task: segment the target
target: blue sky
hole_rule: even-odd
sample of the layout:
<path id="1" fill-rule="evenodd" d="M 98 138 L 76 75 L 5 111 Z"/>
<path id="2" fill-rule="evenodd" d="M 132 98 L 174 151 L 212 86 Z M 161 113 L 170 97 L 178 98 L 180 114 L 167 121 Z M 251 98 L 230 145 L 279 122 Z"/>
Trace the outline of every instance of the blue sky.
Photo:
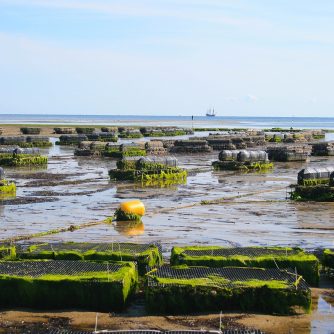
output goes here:
<path id="1" fill-rule="evenodd" d="M 214 106 L 219 115 L 244 116 L 334 116 L 334 19 L 334 0 L 311 1 L 307 0 L 126 0 L 118 1 L 88 0 L 0 0 L 0 113 L 100 114 L 191 115 L 203 115 L 208 107 Z"/>

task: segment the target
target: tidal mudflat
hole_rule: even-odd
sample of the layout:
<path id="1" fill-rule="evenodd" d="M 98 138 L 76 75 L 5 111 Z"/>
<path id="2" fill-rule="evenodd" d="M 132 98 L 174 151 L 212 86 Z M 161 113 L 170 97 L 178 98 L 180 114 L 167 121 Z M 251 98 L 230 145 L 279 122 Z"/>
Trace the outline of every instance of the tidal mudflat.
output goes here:
<path id="1" fill-rule="evenodd" d="M 334 166 L 334 157 L 311 157 L 308 163 L 276 163 L 273 170 L 261 173 L 245 173 L 229 171 L 214 171 L 210 163 L 217 159 L 218 152 L 188 155 L 175 154 L 181 166 L 188 171 L 187 183 L 168 187 L 147 187 L 140 183 L 115 182 L 109 181 L 108 170 L 115 167 L 116 160 L 108 158 L 74 157 L 72 147 L 54 146 L 41 151 L 50 157 L 47 168 L 7 168 L 6 178 L 15 180 L 17 187 L 17 197 L 3 199 L 0 206 L 0 225 L 2 240 L 22 237 L 22 241 L 45 242 L 67 241 L 108 242 L 120 242 L 129 241 L 139 243 L 159 242 L 162 246 L 164 256 L 168 259 L 171 247 L 175 245 L 271 246 L 297 246 L 311 251 L 320 248 L 333 248 L 334 203 L 295 202 L 289 201 L 289 185 L 296 182 L 297 171 L 307 166 Z M 283 317 L 247 314 L 223 314 L 223 324 L 234 324 L 234 328 L 258 328 L 271 333 L 329 333 L 334 322 L 332 281 L 321 282 L 320 289 L 313 289 L 313 314 Z M 124 314 L 100 314 L 100 328 L 133 328 L 196 329 L 200 328 L 213 329 L 219 326 L 219 315 L 198 315 L 171 317 L 148 316 L 139 300 Z M 66 312 L 44 313 L 26 310 L 21 312 L 5 311 L 0 314 L 1 320 L 0 332 L 9 333 L 9 328 L 16 326 L 18 334 L 22 328 L 22 321 L 29 323 L 28 327 L 41 329 L 51 327 L 58 321 L 58 326 L 88 329 L 94 328 L 95 313 Z M 134 226 L 124 223 L 104 223 L 103 219 L 112 216 L 121 201 L 133 198 L 141 199 L 148 210 L 141 225 Z M 40 236 L 40 233 L 58 229 L 62 232 Z"/>

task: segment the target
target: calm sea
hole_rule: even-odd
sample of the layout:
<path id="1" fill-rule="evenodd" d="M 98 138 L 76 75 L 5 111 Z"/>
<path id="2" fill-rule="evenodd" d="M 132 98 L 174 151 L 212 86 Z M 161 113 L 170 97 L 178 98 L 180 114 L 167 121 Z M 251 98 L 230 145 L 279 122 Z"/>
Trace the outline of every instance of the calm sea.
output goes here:
<path id="1" fill-rule="evenodd" d="M 0 124 L 48 124 L 52 125 L 61 124 L 67 125 L 76 124 L 113 125 L 155 126 L 166 126 L 205 127 L 227 127 L 264 128 L 280 127 L 285 128 L 313 128 L 334 129 L 334 117 L 323 118 L 317 117 L 240 117 L 227 116 L 221 117 L 217 116 L 213 117 L 194 116 L 194 119 L 190 116 L 148 116 L 126 115 L 42 115 L 4 114 L 0 114 Z"/>

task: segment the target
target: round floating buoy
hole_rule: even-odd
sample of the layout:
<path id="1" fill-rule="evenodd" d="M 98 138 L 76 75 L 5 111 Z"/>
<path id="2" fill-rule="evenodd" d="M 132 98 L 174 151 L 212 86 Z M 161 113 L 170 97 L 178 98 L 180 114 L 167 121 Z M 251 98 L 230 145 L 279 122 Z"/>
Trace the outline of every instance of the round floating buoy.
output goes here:
<path id="1" fill-rule="evenodd" d="M 117 220 L 140 220 L 141 218 L 145 213 L 145 207 L 143 203 L 139 200 L 131 200 L 133 201 L 129 201 L 123 202 L 121 203 L 119 209 L 117 209 L 115 213 L 116 219 Z"/>

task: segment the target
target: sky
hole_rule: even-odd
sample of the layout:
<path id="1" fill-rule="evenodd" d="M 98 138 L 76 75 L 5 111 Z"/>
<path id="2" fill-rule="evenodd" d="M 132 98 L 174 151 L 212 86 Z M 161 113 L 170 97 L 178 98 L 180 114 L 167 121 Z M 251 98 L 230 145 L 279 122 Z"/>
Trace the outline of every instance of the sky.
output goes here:
<path id="1" fill-rule="evenodd" d="M 334 0 L 118 0 L 0 0 L 0 114 L 33 114 L 188 115 L 204 115 L 208 108 L 214 107 L 219 116 L 334 116 Z"/>

